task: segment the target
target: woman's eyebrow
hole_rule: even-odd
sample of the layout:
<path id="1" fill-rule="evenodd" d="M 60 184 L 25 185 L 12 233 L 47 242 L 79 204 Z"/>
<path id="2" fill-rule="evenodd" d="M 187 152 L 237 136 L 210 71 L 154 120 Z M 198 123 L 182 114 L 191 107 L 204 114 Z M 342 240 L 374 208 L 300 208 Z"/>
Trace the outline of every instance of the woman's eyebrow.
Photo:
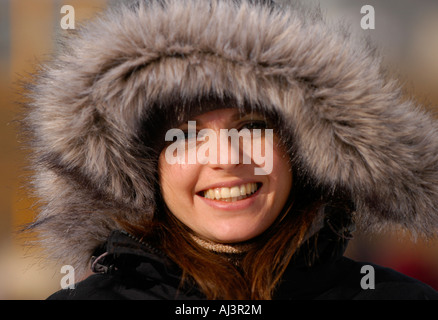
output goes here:
<path id="1" fill-rule="evenodd" d="M 248 113 L 235 112 L 230 118 L 231 121 L 248 120 L 263 120 L 266 118 L 261 114 L 252 112 Z M 196 121 L 196 126 L 202 127 L 205 123 L 200 119 L 194 119 L 188 121 Z M 187 123 L 183 123 L 177 128 L 184 128 L 188 126 L 188 122 Z"/>
<path id="2" fill-rule="evenodd" d="M 233 116 L 233 120 L 250 120 L 254 119 L 258 120 L 265 119 L 265 118 L 262 114 L 256 113 L 238 113 Z"/>

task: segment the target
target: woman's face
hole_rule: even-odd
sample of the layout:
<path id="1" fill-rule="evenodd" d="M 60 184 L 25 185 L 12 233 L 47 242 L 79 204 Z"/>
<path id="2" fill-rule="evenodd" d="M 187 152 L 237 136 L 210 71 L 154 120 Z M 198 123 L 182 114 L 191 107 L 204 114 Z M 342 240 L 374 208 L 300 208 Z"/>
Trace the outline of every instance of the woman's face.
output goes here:
<path id="1" fill-rule="evenodd" d="M 243 115 L 236 109 L 219 109 L 202 114 L 194 118 L 196 122 L 196 131 L 216 133 L 217 139 L 216 144 L 209 144 L 210 147 L 216 145 L 216 150 L 203 148 L 203 154 L 216 156 L 218 161 L 188 161 L 191 152 L 202 149 L 209 140 L 199 141 L 190 132 L 188 122 L 177 128 L 190 133 L 183 144 L 184 150 L 185 164 L 171 163 L 165 149 L 161 152 L 159 160 L 159 175 L 162 195 L 167 206 L 172 213 L 195 233 L 202 238 L 217 242 L 230 243 L 246 241 L 264 232 L 276 219 L 286 202 L 292 185 L 292 175 L 288 157 L 279 147 L 275 137 L 270 141 L 266 135 L 256 136 L 253 129 L 261 129 L 262 133 L 269 125 L 262 116 L 253 113 Z M 243 133 L 242 129 L 249 129 L 251 140 L 253 145 L 259 144 L 267 157 L 272 152 L 271 170 L 261 175 L 255 175 L 255 169 L 263 167 L 255 158 L 255 152 L 250 152 L 251 161 L 242 161 L 246 149 L 242 147 L 245 142 L 241 138 L 238 151 L 230 142 L 221 145 L 227 150 L 221 150 L 220 130 L 234 128 Z M 232 154 L 239 155 L 239 164 L 231 161 Z M 225 152 L 228 156 L 227 161 L 219 156 Z M 214 135 L 209 135 L 208 139 L 216 139 Z"/>

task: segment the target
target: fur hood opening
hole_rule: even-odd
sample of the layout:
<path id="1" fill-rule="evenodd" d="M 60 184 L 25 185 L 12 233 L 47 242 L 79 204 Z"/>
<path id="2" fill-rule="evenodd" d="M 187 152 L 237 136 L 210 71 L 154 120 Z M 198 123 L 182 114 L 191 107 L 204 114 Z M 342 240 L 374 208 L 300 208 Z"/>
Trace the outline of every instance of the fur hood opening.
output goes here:
<path id="1" fill-rule="evenodd" d="M 41 233 L 41 241 L 54 258 L 79 268 L 85 268 L 94 249 L 103 243 L 112 230 L 119 228 L 115 219 L 123 219 L 132 223 L 153 215 L 155 208 L 156 149 L 141 134 L 143 128 L 157 128 L 153 117 L 164 113 L 177 122 L 187 111 L 184 102 L 204 98 L 235 101 L 236 107 L 255 106 L 281 117 L 281 129 L 297 164 L 308 179 L 323 189 L 347 194 L 355 210 L 354 219 L 358 229 L 375 232 L 393 225 L 404 227 L 414 234 L 431 237 L 436 234 L 438 223 L 438 123 L 414 102 L 403 100 L 398 83 L 386 78 L 374 49 L 370 44 L 353 36 L 343 27 L 327 23 L 317 10 L 309 10 L 297 4 L 270 6 L 249 0 L 233 1 L 158 0 L 154 1 L 138 1 L 138 5 L 120 5 L 111 9 L 64 39 L 55 58 L 44 66 L 30 87 L 28 111 L 24 122 L 33 154 L 33 190 L 42 203 L 33 227 Z"/>

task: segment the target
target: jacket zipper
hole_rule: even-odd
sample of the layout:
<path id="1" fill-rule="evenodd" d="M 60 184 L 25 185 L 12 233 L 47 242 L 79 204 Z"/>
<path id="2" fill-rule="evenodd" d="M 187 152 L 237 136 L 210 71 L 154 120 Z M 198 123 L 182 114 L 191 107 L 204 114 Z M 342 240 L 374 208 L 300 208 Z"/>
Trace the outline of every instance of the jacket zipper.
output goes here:
<path id="1" fill-rule="evenodd" d="M 166 257 L 167 255 L 162 251 L 147 243 L 143 241 L 139 238 L 124 230 L 120 230 L 121 233 L 126 236 L 135 241 L 144 247 L 145 251 L 155 254 L 161 257 Z"/>

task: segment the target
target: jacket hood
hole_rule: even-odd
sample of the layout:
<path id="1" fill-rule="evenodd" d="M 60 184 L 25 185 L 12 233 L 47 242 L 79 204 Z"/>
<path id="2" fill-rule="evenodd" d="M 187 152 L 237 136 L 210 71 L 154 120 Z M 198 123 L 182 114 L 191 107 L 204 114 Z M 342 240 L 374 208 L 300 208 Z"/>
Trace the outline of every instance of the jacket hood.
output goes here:
<path id="1" fill-rule="evenodd" d="M 412 101 L 405 101 L 396 82 L 386 78 L 374 49 L 370 44 L 353 36 L 343 27 L 326 22 L 319 12 L 296 4 L 268 5 L 255 1 L 226 1 L 162 0 L 158 1 L 142 1 L 109 9 L 94 20 L 62 39 L 56 56 L 42 67 L 30 88 L 28 112 L 24 121 L 33 153 L 33 186 L 40 203 L 40 210 L 32 227 L 40 230 L 42 241 L 53 257 L 79 267 L 87 264 L 94 249 L 105 240 L 111 231 L 119 227 L 114 218 L 135 222 L 143 217 L 152 217 L 155 209 L 156 148 L 142 135 L 145 129 L 150 137 L 157 128 L 156 114 L 164 114 L 175 120 L 187 113 L 184 102 L 204 98 L 234 101 L 237 106 L 254 106 L 279 115 L 289 150 L 299 171 L 317 186 L 329 192 L 342 192 L 355 207 L 354 220 L 359 228 L 374 232 L 391 225 L 400 225 L 417 234 L 431 236 L 436 233 L 438 222 L 438 134 L 436 121 Z"/>

